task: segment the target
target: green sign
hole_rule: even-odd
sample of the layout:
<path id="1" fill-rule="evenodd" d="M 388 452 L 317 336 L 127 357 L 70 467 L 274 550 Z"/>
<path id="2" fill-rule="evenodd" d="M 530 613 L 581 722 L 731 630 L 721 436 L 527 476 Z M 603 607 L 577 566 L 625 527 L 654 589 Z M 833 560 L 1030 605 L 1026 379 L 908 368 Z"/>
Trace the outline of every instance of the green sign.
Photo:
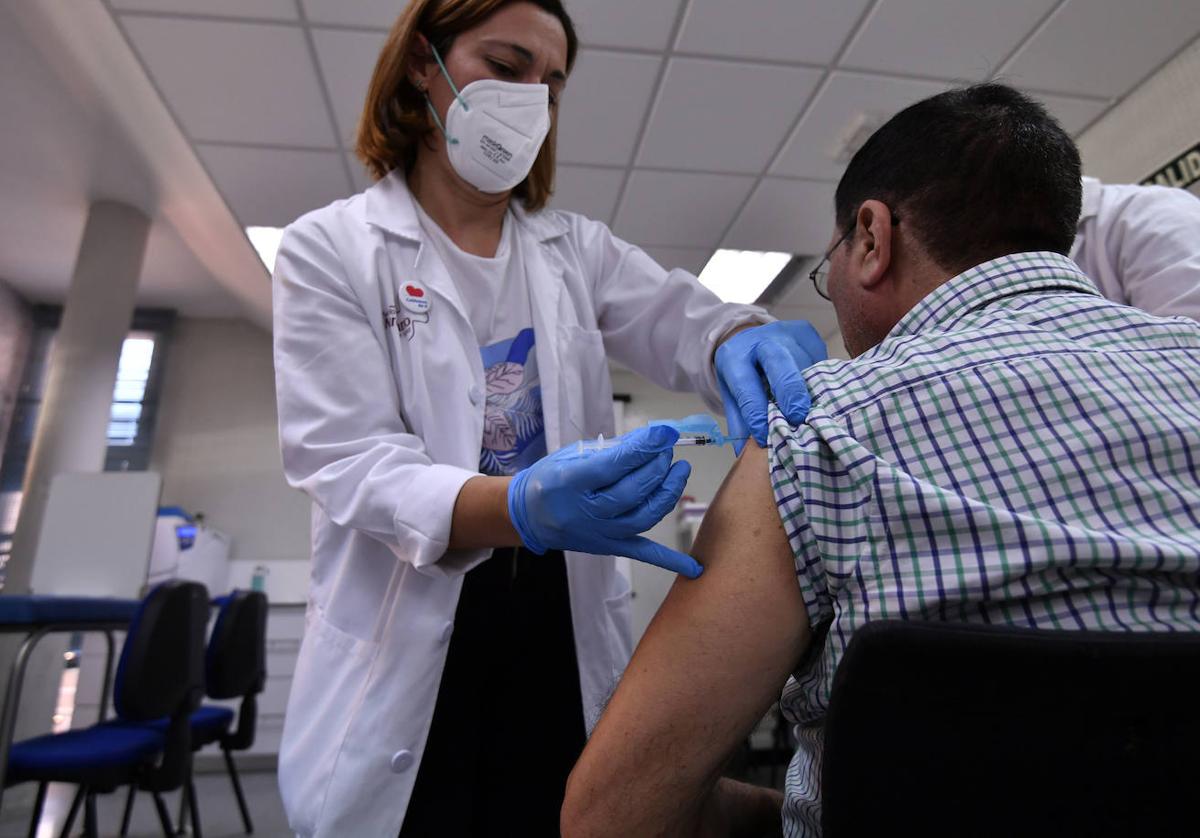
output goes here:
<path id="1" fill-rule="evenodd" d="M 1142 181 L 1142 185 L 1157 185 L 1173 187 L 1186 188 L 1200 180 L 1200 142 L 1181 154 Z"/>

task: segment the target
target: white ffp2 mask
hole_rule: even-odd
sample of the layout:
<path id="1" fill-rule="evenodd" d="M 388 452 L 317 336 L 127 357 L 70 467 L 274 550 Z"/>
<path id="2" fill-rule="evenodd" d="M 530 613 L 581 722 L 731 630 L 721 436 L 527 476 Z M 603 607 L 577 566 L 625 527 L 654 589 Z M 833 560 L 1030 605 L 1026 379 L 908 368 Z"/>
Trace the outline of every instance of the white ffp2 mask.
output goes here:
<path id="1" fill-rule="evenodd" d="M 483 192 L 498 193 L 511 190 L 527 177 L 550 129 L 549 88 L 544 84 L 516 83 L 490 79 L 477 80 L 458 91 L 434 47 L 434 55 L 455 96 L 443 125 L 426 93 L 428 108 L 445 136 L 450 163 L 460 176 Z"/>

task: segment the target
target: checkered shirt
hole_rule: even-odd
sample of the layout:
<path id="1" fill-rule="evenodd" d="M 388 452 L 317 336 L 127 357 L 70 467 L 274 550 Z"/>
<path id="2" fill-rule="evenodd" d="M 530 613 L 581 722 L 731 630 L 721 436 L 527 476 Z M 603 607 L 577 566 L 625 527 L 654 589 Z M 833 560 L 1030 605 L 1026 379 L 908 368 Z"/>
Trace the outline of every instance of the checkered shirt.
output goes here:
<path id="1" fill-rule="evenodd" d="M 790 837 L 819 835 L 822 727 L 834 671 L 855 629 L 871 620 L 888 618 L 1117 631 L 1196 631 L 1200 620 L 1200 323 L 1183 318 L 1159 318 L 1104 300 L 1073 262 L 1055 253 L 1019 253 L 980 265 L 946 282 L 908 313 L 881 344 L 853 361 L 825 361 L 805 372 L 815 405 L 804 424 L 793 429 L 773 406 L 770 419 L 771 479 L 814 635 L 811 651 L 783 692 L 783 706 L 801 742 L 786 776 L 785 831 Z"/>

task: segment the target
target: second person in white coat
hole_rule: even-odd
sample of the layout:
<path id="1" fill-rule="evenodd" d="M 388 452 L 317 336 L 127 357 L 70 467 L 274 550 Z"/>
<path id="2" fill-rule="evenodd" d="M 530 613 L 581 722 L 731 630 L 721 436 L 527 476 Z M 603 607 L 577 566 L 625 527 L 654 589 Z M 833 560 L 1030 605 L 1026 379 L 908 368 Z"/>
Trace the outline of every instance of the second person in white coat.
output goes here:
<path id="1" fill-rule="evenodd" d="M 1084 177 L 1081 215 L 1071 256 L 1107 298 L 1159 316 L 1185 316 L 1200 321 L 1200 199 L 1182 188 L 1126 184 L 1105 184 L 1093 178 Z"/>

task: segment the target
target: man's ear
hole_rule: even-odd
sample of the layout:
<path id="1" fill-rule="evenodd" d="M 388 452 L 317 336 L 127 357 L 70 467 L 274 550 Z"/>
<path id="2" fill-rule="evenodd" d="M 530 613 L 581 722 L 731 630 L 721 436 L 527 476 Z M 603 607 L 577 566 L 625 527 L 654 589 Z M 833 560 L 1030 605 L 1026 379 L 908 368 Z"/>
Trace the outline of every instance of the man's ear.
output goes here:
<path id="1" fill-rule="evenodd" d="M 894 230 L 891 210 L 882 202 L 872 199 L 863 202 L 858 211 L 856 220 L 858 225 L 864 232 L 862 239 L 865 243 L 865 250 L 860 257 L 861 267 L 859 273 L 861 285 L 865 288 L 877 286 L 888 274 L 892 258 L 892 238 Z"/>

